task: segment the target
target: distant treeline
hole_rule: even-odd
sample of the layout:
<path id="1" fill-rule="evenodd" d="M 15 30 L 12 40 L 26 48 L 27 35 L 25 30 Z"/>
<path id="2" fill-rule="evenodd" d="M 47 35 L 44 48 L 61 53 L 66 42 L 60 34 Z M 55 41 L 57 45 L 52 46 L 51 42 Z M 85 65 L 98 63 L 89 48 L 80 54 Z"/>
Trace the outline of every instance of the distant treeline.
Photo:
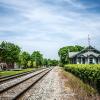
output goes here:
<path id="1" fill-rule="evenodd" d="M 41 51 L 33 51 L 33 53 L 31 54 L 25 51 L 21 51 L 21 48 L 17 45 L 16 45 L 13 43 L 3 41 L 0 45 L 0 62 L 2 62 L 6 63 L 10 66 L 14 66 L 14 63 L 17 63 L 17 65 L 23 68 L 32 67 L 36 67 L 47 66 L 45 67 L 52 66 L 56 66 L 58 65 L 58 61 L 56 60 L 47 59 L 42 56 L 44 55 L 39 52 Z"/>

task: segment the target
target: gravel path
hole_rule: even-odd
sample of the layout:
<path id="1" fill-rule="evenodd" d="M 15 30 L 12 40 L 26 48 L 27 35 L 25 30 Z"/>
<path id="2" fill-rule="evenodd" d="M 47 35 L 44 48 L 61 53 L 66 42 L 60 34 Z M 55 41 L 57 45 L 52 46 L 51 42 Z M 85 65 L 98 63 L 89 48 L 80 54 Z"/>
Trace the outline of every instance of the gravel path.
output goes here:
<path id="1" fill-rule="evenodd" d="M 76 100 L 75 98 L 75 94 L 73 92 L 69 87 L 65 88 L 64 86 L 65 82 L 64 84 L 64 78 L 63 80 L 60 76 L 60 69 L 59 67 L 55 67 L 50 73 L 47 74 L 49 75 L 47 75 L 34 86 L 23 95 L 19 100 Z"/>

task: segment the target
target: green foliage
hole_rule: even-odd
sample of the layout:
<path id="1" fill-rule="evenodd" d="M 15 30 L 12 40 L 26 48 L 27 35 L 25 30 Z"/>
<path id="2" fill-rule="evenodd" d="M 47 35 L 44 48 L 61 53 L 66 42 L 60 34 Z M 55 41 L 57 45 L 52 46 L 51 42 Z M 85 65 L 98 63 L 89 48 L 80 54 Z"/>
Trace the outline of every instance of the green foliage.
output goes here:
<path id="1" fill-rule="evenodd" d="M 28 61 L 30 60 L 30 54 L 29 53 L 24 51 L 24 52 L 21 53 L 19 57 L 20 65 L 23 65 L 24 68 L 27 68 Z"/>
<path id="2" fill-rule="evenodd" d="M 30 59 L 27 64 L 27 66 L 31 68 L 32 64 L 32 61 Z"/>
<path id="3" fill-rule="evenodd" d="M 36 64 L 35 60 L 34 62 L 33 60 L 33 67 L 37 67 Z"/>
<path id="4" fill-rule="evenodd" d="M 5 42 L 3 41 L 0 45 L 0 46 L 2 49 L 0 51 L 0 62 L 4 62 L 7 63 L 8 67 L 9 67 L 13 68 L 14 66 L 15 61 L 17 63 L 19 67 L 25 68 L 32 67 L 38 67 L 43 65 L 47 67 L 50 66 L 54 66 L 58 65 L 58 61 L 56 60 L 47 59 L 43 59 L 43 55 L 38 51 L 34 51 L 31 56 L 28 52 L 23 51 L 25 52 L 21 52 L 20 48 L 19 46 L 9 42 Z"/>
<path id="5" fill-rule="evenodd" d="M 93 87 L 98 89 L 100 92 L 100 84 L 99 86 L 100 82 L 100 65 L 98 64 L 92 64 L 94 65 L 90 64 L 92 65 L 86 64 L 68 64 L 70 65 L 65 65 L 65 67 L 64 67 L 66 71 L 68 71 L 72 73 L 80 78 L 84 81 L 88 83 L 93 86 Z"/>
<path id="6" fill-rule="evenodd" d="M 47 67 L 50 66 L 57 66 L 59 62 L 57 60 L 45 59 L 43 61 L 43 65 Z"/>
<path id="7" fill-rule="evenodd" d="M 58 65 L 58 61 L 56 60 L 51 60 L 51 66 L 57 66 Z"/>
<path id="8" fill-rule="evenodd" d="M 11 71 L 0 71 L 0 76 L 6 76 L 18 74 L 25 72 L 31 71 L 36 69 L 32 68 L 26 68 L 28 69 L 23 69 L 16 71 L 17 70 Z"/>
<path id="9" fill-rule="evenodd" d="M 31 60 L 36 62 L 36 66 L 42 66 L 43 60 L 43 55 L 38 51 L 34 51 L 31 56 Z"/>
<path id="10" fill-rule="evenodd" d="M 19 57 L 20 49 L 20 47 L 19 46 L 9 42 L 5 42 L 3 41 L 0 45 L 1 48 L 3 48 L 2 52 L 0 52 L 1 60 L 8 63 L 10 62 L 11 63 L 17 62 Z"/>
<path id="11" fill-rule="evenodd" d="M 75 52 L 80 51 L 85 48 L 77 45 L 74 46 L 69 46 L 63 47 L 59 49 L 58 54 L 60 58 L 60 62 L 61 64 L 65 64 L 69 62 L 68 56 L 68 52 Z"/>
<path id="12" fill-rule="evenodd" d="M 48 59 L 44 58 L 46 59 L 43 59 L 43 65 L 47 67 L 48 67 Z"/>
<path id="13" fill-rule="evenodd" d="M 77 93 L 78 96 L 83 97 L 85 98 L 83 100 L 85 99 L 85 100 L 92 100 L 90 99 L 86 99 L 87 98 L 83 96 L 91 95 L 92 96 L 96 94 L 97 92 L 94 88 L 89 85 L 85 83 L 76 76 L 69 72 L 67 72 L 63 70 L 62 71 L 62 72 L 67 79 L 68 81 L 65 83 L 67 87 L 68 83 L 71 87 L 72 89 L 73 87 L 73 91 L 76 93 Z M 92 97 L 91 96 L 91 98 L 92 98 Z"/>

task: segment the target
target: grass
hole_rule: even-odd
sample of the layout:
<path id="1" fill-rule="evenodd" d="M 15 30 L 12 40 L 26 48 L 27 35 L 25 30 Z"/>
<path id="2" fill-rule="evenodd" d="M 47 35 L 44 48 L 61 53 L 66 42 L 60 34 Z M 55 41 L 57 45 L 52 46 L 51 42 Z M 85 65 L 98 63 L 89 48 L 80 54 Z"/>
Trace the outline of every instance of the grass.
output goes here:
<path id="1" fill-rule="evenodd" d="M 19 70 L 9 71 L 0 71 L 0 76 L 6 76 L 13 75 L 21 73 L 26 72 L 33 70 L 33 68 L 28 68 L 26 69 Z"/>
<path id="2" fill-rule="evenodd" d="M 65 87 L 69 86 L 73 91 L 76 95 L 77 100 L 99 100 L 99 96 L 96 90 L 89 85 L 84 83 L 84 82 L 77 77 L 72 74 L 68 72 L 64 71 L 64 69 L 62 69 L 63 76 L 67 81 L 65 83 Z"/>

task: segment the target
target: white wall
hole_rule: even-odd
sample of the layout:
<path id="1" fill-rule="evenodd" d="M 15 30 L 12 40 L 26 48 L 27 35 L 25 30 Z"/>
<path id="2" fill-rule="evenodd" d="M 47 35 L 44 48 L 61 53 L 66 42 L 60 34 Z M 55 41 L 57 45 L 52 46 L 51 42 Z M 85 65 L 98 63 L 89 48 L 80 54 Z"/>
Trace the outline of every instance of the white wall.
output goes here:
<path id="1" fill-rule="evenodd" d="M 85 64 L 88 64 L 88 58 L 85 58 Z"/>
<path id="2" fill-rule="evenodd" d="M 98 64 L 100 64 L 100 58 L 98 58 Z"/>
<path id="3" fill-rule="evenodd" d="M 18 69 L 19 67 L 17 63 L 14 63 L 14 69 Z"/>
<path id="4" fill-rule="evenodd" d="M 96 64 L 96 58 L 93 58 L 93 63 Z"/>

